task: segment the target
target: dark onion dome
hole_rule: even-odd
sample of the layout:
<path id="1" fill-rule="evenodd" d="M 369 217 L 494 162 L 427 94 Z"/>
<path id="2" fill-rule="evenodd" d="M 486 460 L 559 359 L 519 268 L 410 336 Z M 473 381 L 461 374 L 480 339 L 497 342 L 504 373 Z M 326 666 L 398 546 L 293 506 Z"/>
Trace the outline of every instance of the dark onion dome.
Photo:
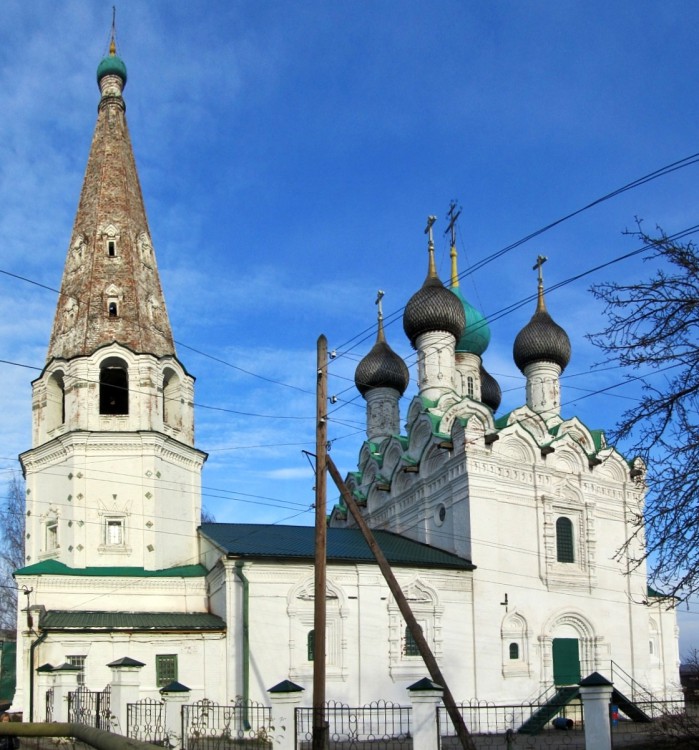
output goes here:
<path id="1" fill-rule="evenodd" d="M 465 315 L 463 305 L 452 292 L 446 288 L 436 274 L 434 259 L 434 246 L 431 238 L 428 247 L 429 258 L 428 275 L 420 290 L 411 297 L 406 306 L 403 317 L 403 324 L 404 330 L 414 348 L 416 347 L 416 340 L 421 334 L 429 332 L 442 331 L 452 334 L 457 341 L 461 338 L 465 325 Z"/>
<path id="2" fill-rule="evenodd" d="M 499 407 L 502 399 L 502 394 L 501 389 L 496 379 L 482 366 L 480 368 L 481 390 L 481 401 L 495 413 Z"/>
<path id="3" fill-rule="evenodd" d="M 518 333 L 513 346 L 513 355 L 516 366 L 523 372 L 526 366 L 534 362 L 548 361 L 558 364 L 562 373 L 569 362 L 571 354 L 571 346 L 569 338 L 564 329 L 553 321 L 545 306 L 543 290 L 543 283 L 539 283 L 537 308 L 529 323 Z"/>
<path id="4" fill-rule="evenodd" d="M 371 390 L 379 388 L 393 388 L 402 396 L 409 383 L 409 371 L 401 357 L 394 352 L 385 340 L 381 307 L 379 307 L 378 329 L 376 343 L 370 351 L 360 362 L 355 371 L 355 384 L 361 395 L 365 396 Z"/>
<path id="5" fill-rule="evenodd" d="M 124 86 L 127 80 L 127 73 L 126 66 L 122 59 L 116 55 L 116 45 L 113 37 L 110 43 L 110 48 L 108 56 L 104 57 L 99 64 L 97 70 L 97 80 L 98 85 L 104 76 L 111 75 L 118 75 L 122 80 Z"/>

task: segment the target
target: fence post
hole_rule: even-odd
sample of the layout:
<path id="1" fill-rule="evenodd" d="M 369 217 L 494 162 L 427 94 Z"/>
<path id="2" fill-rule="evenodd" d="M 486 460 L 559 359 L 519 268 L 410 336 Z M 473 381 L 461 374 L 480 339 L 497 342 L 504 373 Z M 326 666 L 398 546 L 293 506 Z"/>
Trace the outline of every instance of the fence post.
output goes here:
<path id="1" fill-rule="evenodd" d="M 583 704 L 583 712 L 586 750 L 611 750 L 611 734 L 609 709 L 613 687 L 612 683 L 597 672 L 594 672 L 580 682 L 580 692 Z"/>
<path id="2" fill-rule="evenodd" d="M 47 694 L 53 687 L 54 682 L 53 675 L 53 665 L 46 663 L 36 668 L 37 682 L 36 688 L 37 692 L 34 698 L 34 715 L 37 720 L 44 721 L 53 721 L 53 716 L 49 717 L 48 713 Z"/>
<path id="3" fill-rule="evenodd" d="M 439 732 L 437 710 L 442 701 L 443 688 L 426 677 L 407 688 L 409 692 L 412 706 L 412 722 L 413 750 L 436 750 L 439 746 Z"/>
<path id="4" fill-rule="evenodd" d="M 176 680 L 160 689 L 160 693 L 165 704 L 165 726 L 170 748 L 182 748 L 185 739 L 181 736 L 182 732 L 182 721 L 181 717 L 183 705 L 189 702 L 191 689 Z"/>
<path id="5" fill-rule="evenodd" d="M 81 668 L 68 663 L 63 664 L 53 668 L 52 673 L 54 680 L 54 688 L 53 722 L 68 722 L 68 693 L 76 691 L 78 686 L 78 674 L 81 670 Z"/>
<path id="6" fill-rule="evenodd" d="M 112 672 L 111 687 L 111 712 L 117 723 L 118 732 L 124 736 L 127 736 L 127 704 L 137 702 L 139 698 L 140 686 L 140 670 L 145 664 L 128 657 L 124 657 L 108 664 Z"/>
<path id="7" fill-rule="evenodd" d="M 295 728 L 295 710 L 300 704 L 304 688 L 288 680 L 285 680 L 267 690 L 272 704 L 272 724 L 271 737 L 275 750 L 295 750 L 296 743 Z"/>

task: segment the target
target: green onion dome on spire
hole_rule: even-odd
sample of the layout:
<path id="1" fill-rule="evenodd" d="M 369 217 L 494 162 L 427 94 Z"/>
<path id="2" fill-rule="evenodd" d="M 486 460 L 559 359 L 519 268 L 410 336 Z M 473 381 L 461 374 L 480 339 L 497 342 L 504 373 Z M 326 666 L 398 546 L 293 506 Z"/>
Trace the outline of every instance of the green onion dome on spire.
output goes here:
<path id="1" fill-rule="evenodd" d="M 491 334 L 487 321 L 481 313 L 467 301 L 460 290 L 457 265 L 457 258 L 456 247 L 452 245 L 451 252 L 452 274 L 450 291 L 458 298 L 464 308 L 465 320 L 465 326 L 462 336 L 457 340 L 456 352 L 471 353 L 481 356 L 490 344 Z"/>
<path id="2" fill-rule="evenodd" d="M 516 366 L 523 372 L 527 365 L 536 362 L 552 362 L 560 366 L 562 372 L 570 361 L 571 353 L 571 346 L 569 338 L 564 329 L 555 322 L 547 311 L 544 299 L 543 280 L 540 273 L 539 278 L 537 308 L 529 323 L 518 333 L 513 346 L 513 356 Z"/>
<path id="3" fill-rule="evenodd" d="M 409 371 L 403 359 L 395 353 L 385 340 L 382 311 L 380 304 L 384 292 L 380 292 L 377 301 L 379 305 L 377 339 L 372 349 L 360 362 L 355 371 L 355 385 L 362 396 L 366 396 L 369 391 L 379 388 L 391 388 L 395 390 L 402 396 L 409 383 Z"/>
<path id="4" fill-rule="evenodd" d="M 120 77 L 124 86 L 127 81 L 127 71 L 126 66 L 122 59 L 116 55 L 116 45 L 113 36 L 110 43 L 109 54 L 100 61 L 97 70 L 97 78 L 98 86 L 103 77 L 110 75 L 116 75 Z"/>
<path id="5" fill-rule="evenodd" d="M 417 338 L 423 333 L 440 331 L 451 333 L 458 341 L 463 333 L 466 321 L 463 306 L 453 293 L 443 285 L 442 281 L 437 276 L 434 259 L 434 245 L 431 235 L 431 223 L 427 225 L 430 232 L 430 237 L 428 245 L 429 260 L 428 265 L 428 274 L 420 290 L 411 297 L 406 306 L 403 317 L 403 324 L 404 330 L 414 348 L 416 347 Z"/>

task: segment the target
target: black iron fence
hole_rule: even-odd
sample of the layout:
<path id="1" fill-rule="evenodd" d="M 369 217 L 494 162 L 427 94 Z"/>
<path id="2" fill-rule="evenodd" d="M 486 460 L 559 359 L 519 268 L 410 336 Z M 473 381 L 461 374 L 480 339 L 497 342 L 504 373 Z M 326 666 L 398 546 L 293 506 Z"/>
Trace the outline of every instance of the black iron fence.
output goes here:
<path id="1" fill-rule="evenodd" d="M 272 725 L 271 708 L 251 700 L 238 700 L 230 704 L 220 704 L 204 699 L 191 704 L 182 706 L 182 742 L 183 750 L 224 750 L 243 746 L 252 750 L 269 750 L 272 746 L 274 738 L 274 729 Z"/>
<path id="2" fill-rule="evenodd" d="M 112 716 L 110 704 L 111 688 L 109 684 L 103 691 L 91 691 L 85 686 L 80 686 L 74 691 L 68 693 L 68 722 L 83 724 L 107 731 L 111 731 L 112 721 Z"/>
<path id="3" fill-rule="evenodd" d="M 133 703 L 127 704 L 127 737 L 154 744 L 160 744 L 164 745 L 168 743 L 166 724 L 166 707 L 164 702 L 149 698 L 145 698 Z"/>
<path id="4" fill-rule="evenodd" d="M 328 728 L 328 744 L 330 748 L 349 748 L 362 746 L 370 750 L 408 750 L 412 749 L 411 720 L 411 708 L 390 702 L 379 700 L 360 707 L 353 707 L 333 701 L 327 702 L 324 707 L 324 719 Z M 295 725 L 297 748 L 304 750 L 311 746 L 313 733 L 313 708 L 297 708 L 295 714 Z"/>
<path id="5" fill-rule="evenodd" d="M 48 723 L 53 722 L 54 691 L 54 688 L 50 688 L 46 690 L 45 717 L 45 721 Z"/>

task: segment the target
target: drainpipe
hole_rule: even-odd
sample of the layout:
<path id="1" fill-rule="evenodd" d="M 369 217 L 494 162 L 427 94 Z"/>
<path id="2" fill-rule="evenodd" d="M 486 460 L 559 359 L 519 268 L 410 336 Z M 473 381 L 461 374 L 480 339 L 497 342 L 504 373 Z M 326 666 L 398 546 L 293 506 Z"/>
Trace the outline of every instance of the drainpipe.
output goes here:
<path id="1" fill-rule="evenodd" d="M 237 577 L 241 582 L 243 586 L 243 605 L 242 609 L 243 623 L 243 695 L 244 725 L 247 730 L 250 726 L 248 716 L 249 688 L 249 662 L 250 658 L 249 647 L 249 582 L 243 572 L 244 562 L 239 560 L 235 562 L 235 572 Z"/>
<path id="2" fill-rule="evenodd" d="M 34 722 L 34 681 L 35 677 L 34 656 L 36 647 L 46 640 L 49 632 L 45 631 L 30 645 L 29 693 L 29 706 L 30 722 Z"/>

